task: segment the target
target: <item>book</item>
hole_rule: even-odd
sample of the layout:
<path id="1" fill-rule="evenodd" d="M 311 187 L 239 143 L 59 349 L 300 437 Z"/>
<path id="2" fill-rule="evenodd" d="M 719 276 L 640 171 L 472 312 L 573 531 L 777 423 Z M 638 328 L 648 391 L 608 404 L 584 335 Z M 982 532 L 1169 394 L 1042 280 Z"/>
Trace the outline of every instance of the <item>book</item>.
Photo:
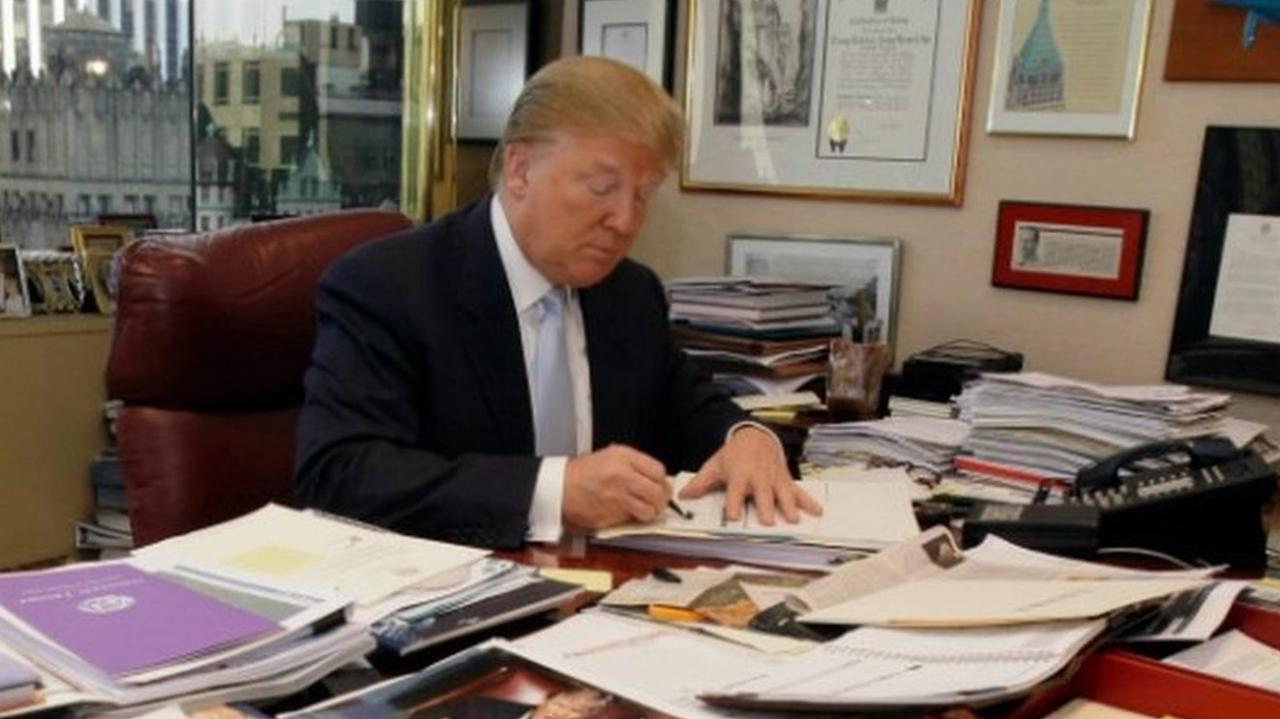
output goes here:
<path id="1" fill-rule="evenodd" d="M 743 321 L 764 322 L 788 319 L 807 318 L 825 318 L 830 316 L 830 307 L 825 303 L 813 305 L 803 305 L 755 308 L 749 307 L 732 307 L 682 302 L 673 302 L 670 306 L 671 316 L 686 318 L 718 318 Z"/>
<path id="2" fill-rule="evenodd" d="M 24 626 L 4 627 L 28 634 L 35 631 L 88 664 L 109 675 L 120 678 L 152 668 L 259 638 L 279 629 L 278 625 L 260 616 L 232 606 L 125 563 L 118 562 L 74 567 L 50 572 L 31 572 L 0 576 L 0 606 Z"/>

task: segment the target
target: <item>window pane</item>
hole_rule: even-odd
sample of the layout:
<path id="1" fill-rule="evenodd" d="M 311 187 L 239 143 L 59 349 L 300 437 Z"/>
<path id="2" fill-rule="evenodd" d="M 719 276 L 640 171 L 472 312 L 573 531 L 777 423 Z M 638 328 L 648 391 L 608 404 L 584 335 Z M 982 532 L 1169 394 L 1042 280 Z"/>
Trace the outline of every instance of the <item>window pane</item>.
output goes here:
<path id="1" fill-rule="evenodd" d="M 0 236 L 30 250 L 68 246 L 70 225 L 97 222 L 99 214 L 124 211 L 126 194 L 133 196 L 132 206 L 139 212 L 151 212 L 160 228 L 190 228 L 191 142 L 188 35 L 190 0 L 145 0 L 135 18 L 133 2 L 48 2 L 39 2 L 31 18 L 24 2 L 15 3 L 18 13 L 0 13 L 0 38 L 14 36 L 13 48 L 0 48 L 0 143 L 8 139 L 7 151 L 0 149 L 0 194 L 11 199 L 0 216 Z M 155 197 L 178 197 L 178 203 L 147 202 Z"/>
<path id="2" fill-rule="evenodd" d="M 195 63 L 212 68 L 225 65 L 228 83 L 223 94 L 217 76 L 209 78 L 214 91 L 197 97 L 197 217 L 208 217 L 210 227 L 249 221 L 255 216 L 308 215 L 344 207 L 396 206 L 400 192 L 401 114 L 404 40 L 402 0 L 197 0 L 195 8 Z"/>

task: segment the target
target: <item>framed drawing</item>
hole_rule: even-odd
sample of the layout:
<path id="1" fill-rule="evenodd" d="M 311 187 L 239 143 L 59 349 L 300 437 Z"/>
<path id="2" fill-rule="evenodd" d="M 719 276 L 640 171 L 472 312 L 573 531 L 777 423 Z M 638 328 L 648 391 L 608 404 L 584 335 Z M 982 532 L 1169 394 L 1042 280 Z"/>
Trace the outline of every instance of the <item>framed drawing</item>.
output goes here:
<path id="1" fill-rule="evenodd" d="M 1169 43 L 1163 79 L 1172 81 L 1280 82 L 1280 23 L 1257 22 L 1253 27 L 1251 36 L 1248 24 L 1248 9 L 1210 0 L 1176 0 L 1170 31 Z"/>
<path id="2" fill-rule="evenodd" d="M 1001 0 L 987 130 L 993 133 L 1116 137 L 1133 138 L 1153 0 L 1094 0 L 1090 2 L 1050 2 L 1046 0 Z"/>
<path id="3" fill-rule="evenodd" d="M 1206 130 L 1166 375 L 1170 380 L 1280 396 L 1280 261 L 1280 128 L 1215 127 Z"/>
<path id="4" fill-rule="evenodd" d="M 1130 300 L 1138 298 L 1149 216 L 1149 211 L 1141 209 L 1003 201 L 999 205 L 992 278 L 995 286 Z"/>
<path id="5" fill-rule="evenodd" d="M 31 302 L 20 251 L 16 244 L 0 245 L 0 318 L 18 318 L 31 316 Z"/>
<path id="6" fill-rule="evenodd" d="M 500 138 L 508 114 L 525 80 L 529 65 L 528 51 L 530 8 L 528 0 L 500 2 L 488 2 L 481 0 L 465 0 L 459 10 L 458 71 L 454 136 L 460 140 L 495 140 Z"/>
<path id="7" fill-rule="evenodd" d="M 795 280 L 827 282 L 851 290 L 854 306 L 866 308 L 882 329 L 881 339 L 892 345 L 896 338 L 896 326 L 901 267 L 901 241 L 895 238 L 839 238 L 835 237 L 732 234 L 727 239 L 726 274 L 744 276 L 778 277 Z"/>
<path id="8" fill-rule="evenodd" d="M 641 70 L 656 82 L 670 89 L 672 84 L 669 47 L 675 19 L 671 0 L 580 0 L 579 46 L 581 54 L 609 57 Z"/>
<path id="9" fill-rule="evenodd" d="M 976 0 L 924 0 L 913 2 L 887 2 L 883 0 L 690 0 L 685 104 L 689 125 L 681 181 L 684 188 L 832 196 L 960 205 L 962 196 L 968 112 L 981 3 Z"/>

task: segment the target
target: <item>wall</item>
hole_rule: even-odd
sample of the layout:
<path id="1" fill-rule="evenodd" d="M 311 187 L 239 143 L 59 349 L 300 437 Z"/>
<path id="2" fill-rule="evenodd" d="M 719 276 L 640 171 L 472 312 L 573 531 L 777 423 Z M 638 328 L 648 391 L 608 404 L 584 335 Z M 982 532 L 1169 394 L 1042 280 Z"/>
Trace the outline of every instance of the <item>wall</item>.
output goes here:
<path id="1" fill-rule="evenodd" d="M 1280 84 L 1166 83 L 1162 78 L 1174 2 L 1156 0 L 1135 140 L 992 136 L 984 132 L 999 3 L 988 0 L 984 5 L 972 114 L 965 199 L 961 208 L 782 198 L 778 196 L 680 191 L 674 177 L 654 201 L 648 225 L 633 254 L 667 277 L 722 272 L 726 234 L 737 232 L 794 234 L 899 236 L 904 242 L 903 278 L 900 299 L 898 358 L 951 338 L 971 337 L 1025 352 L 1028 368 L 1108 382 L 1156 382 L 1162 379 L 1175 310 L 1204 127 L 1209 124 L 1280 126 Z M 1151 220 L 1140 298 L 1136 303 L 993 288 L 990 281 L 997 202 L 1010 199 L 1150 208 Z M 1236 412 L 1280 428 L 1280 400 L 1241 397 Z M 683 29 L 676 44 L 683 51 Z"/>
<path id="2" fill-rule="evenodd" d="M 88 514 L 92 503 L 88 477 L 89 460 L 106 445 L 102 406 L 105 398 L 104 370 L 109 338 L 110 318 L 97 316 L 66 316 L 0 321 L 0 448 L 0 569 L 67 555 L 72 551 L 74 523 Z"/>

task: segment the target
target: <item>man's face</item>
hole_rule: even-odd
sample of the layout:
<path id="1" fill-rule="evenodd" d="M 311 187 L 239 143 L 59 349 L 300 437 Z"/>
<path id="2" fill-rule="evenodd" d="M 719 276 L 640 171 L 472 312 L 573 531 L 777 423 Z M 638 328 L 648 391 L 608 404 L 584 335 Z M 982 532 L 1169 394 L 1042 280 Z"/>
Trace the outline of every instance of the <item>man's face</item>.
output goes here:
<path id="1" fill-rule="evenodd" d="M 503 203 L 516 238 L 527 259 L 553 284 L 587 288 L 603 280 L 627 254 L 643 225 L 649 200 L 665 176 L 662 162 L 652 151 L 637 143 L 617 137 L 563 132 L 547 142 L 511 144 L 504 159 L 503 192 L 512 201 Z"/>

